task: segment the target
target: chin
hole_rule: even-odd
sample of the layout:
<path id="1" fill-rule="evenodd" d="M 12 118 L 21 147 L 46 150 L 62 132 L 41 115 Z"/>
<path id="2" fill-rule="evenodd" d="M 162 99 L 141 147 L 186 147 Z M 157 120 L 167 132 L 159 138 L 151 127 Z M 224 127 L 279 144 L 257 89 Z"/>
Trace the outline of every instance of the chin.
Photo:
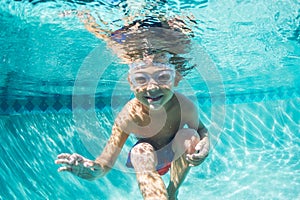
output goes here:
<path id="1" fill-rule="evenodd" d="M 160 105 L 156 105 L 150 104 L 149 107 L 151 110 L 159 110 L 164 106 L 159 104 Z"/>

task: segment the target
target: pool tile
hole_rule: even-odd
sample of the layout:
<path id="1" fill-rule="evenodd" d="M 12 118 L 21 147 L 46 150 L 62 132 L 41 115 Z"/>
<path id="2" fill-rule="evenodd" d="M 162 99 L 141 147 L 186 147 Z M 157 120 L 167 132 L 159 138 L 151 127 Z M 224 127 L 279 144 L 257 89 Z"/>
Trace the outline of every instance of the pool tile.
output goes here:
<path id="1" fill-rule="evenodd" d="M 58 113 L 60 111 L 63 106 L 59 101 L 58 99 L 53 105 L 53 107 Z"/>
<path id="2" fill-rule="evenodd" d="M 27 111 L 31 112 L 34 108 L 35 107 L 31 101 L 28 101 L 25 105 L 24 107 L 28 110 Z"/>
<path id="3" fill-rule="evenodd" d="M 23 106 L 20 104 L 18 100 L 16 100 L 12 106 L 17 113 L 21 108 Z"/>
<path id="4" fill-rule="evenodd" d="M 6 100 L 5 100 L 1 102 L 0 107 L 4 113 L 9 107 L 9 106 L 6 102 Z"/>

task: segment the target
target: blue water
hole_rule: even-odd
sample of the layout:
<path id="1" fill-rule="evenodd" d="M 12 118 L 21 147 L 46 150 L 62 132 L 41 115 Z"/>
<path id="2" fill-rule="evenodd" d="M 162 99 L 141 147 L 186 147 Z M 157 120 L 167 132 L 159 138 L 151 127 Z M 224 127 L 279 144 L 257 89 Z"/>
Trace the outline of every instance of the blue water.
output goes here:
<path id="1" fill-rule="evenodd" d="M 82 1 L 1 1 L 0 6 L 0 132 L 1 161 L 0 166 L 0 199 L 142 199 L 132 170 L 125 167 L 126 156 L 133 142 L 132 138 L 127 142 L 113 170 L 104 178 L 91 182 L 79 179 L 67 173 L 59 174 L 54 163 L 57 154 L 64 152 L 76 152 L 92 159 L 100 153 L 108 138 L 115 115 L 126 101 L 132 97 L 126 79 L 127 66 L 119 63 L 118 59 L 106 48 L 105 43 L 91 35 L 74 16 L 61 17 L 62 11 L 75 9 L 80 10 L 89 9 L 101 15 L 116 29 L 123 25 L 120 19 L 127 13 L 163 12 L 167 15 L 192 13 L 198 24 L 194 29 L 196 36 L 193 40 L 193 48 L 190 55 L 198 65 L 197 69 L 186 77 L 177 89 L 196 101 L 201 111 L 201 119 L 210 131 L 212 148 L 209 156 L 201 166 L 193 168 L 180 190 L 178 199 L 300 199 L 300 65 L 300 26 L 300 5 L 298 1 L 236 1 L 172 1 L 156 4 L 148 1 L 144 10 L 135 9 L 132 4 L 120 1 L 100 1 L 86 3 Z M 169 177 L 168 173 L 163 177 L 166 184 Z"/>

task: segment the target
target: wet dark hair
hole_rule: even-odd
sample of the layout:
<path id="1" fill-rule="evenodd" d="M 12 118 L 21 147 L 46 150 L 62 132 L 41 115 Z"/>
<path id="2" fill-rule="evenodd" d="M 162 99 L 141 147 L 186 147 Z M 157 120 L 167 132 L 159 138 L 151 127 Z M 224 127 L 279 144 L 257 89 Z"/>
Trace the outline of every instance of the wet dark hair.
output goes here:
<path id="1" fill-rule="evenodd" d="M 173 55 L 175 56 L 171 57 L 169 61 L 171 65 L 172 64 L 176 66 L 175 67 L 176 71 L 177 71 L 183 76 L 187 75 L 191 70 L 195 68 L 195 65 L 191 65 L 189 62 L 190 59 L 188 58 L 182 57 L 177 55 Z"/>
<path id="2" fill-rule="evenodd" d="M 173 53 L 168 51 L 164 51 L 156 49 L 152 50 L 147 52 L 148 55 L 154 55 L 154 57 L 155 57 L 155 55 L 163 54 L 165 53 L 171 55 L 169 59 L 168 58 L 168 63 L 169 63 L 175 66 L 176 71 L 180 73 L 183 76 L 187 75 L 195 66 L 196 65 L 191 65 L 189 61 L 190 61 L 190 59 L 186 57 Z M 156 59 L 154 58 L 154 60 Z"/>
<path id="3" fill-rule="evenodd" d="M 185 57 L 184 53 L 185 54 L 189 51 L 190 47 L 190 40 L 194 35 L 192 29 L 188 27 L 184 20 L 176 18 L 168 20 L 164 19 L 164 20 L 152 17 L 149 17 L 144 20 L 139 20 L 135 21 L 129 25 L 125 26 L 111 34 L 111 39 L 115 41 L 118 46 L 124 51 L 122 57 L 132 62 L 139 60 L 143 60 L 145 56 L 156 55 L 166 53 L 170 54 L 169 58 L 168 63 L 173 64 L 177 72 L 184 76 L 196 66 L 188 64 L 190 59 Z M 119 39 L 121 36 L 121 40 Z"/>

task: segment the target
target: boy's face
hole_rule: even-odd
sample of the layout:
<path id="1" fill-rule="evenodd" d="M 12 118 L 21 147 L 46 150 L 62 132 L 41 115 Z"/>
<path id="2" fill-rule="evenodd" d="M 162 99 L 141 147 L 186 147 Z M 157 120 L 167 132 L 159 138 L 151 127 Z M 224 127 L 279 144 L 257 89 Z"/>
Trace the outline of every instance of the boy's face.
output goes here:
<path id="1" fill-rule="evenodd" d="M 161 108 L 171 99 L 173 95 L 173 91 L 175 75 L 175 70 L 171 68 L 166 65 L 166 67 L 161 66 L 149 65 L 149 66 L 137 69 L 131 69 L 129 72 L 129 80 L 131 89 L 135 94 L 136 98 L 142 103 L 151 109 L 157 110 Z"/>

